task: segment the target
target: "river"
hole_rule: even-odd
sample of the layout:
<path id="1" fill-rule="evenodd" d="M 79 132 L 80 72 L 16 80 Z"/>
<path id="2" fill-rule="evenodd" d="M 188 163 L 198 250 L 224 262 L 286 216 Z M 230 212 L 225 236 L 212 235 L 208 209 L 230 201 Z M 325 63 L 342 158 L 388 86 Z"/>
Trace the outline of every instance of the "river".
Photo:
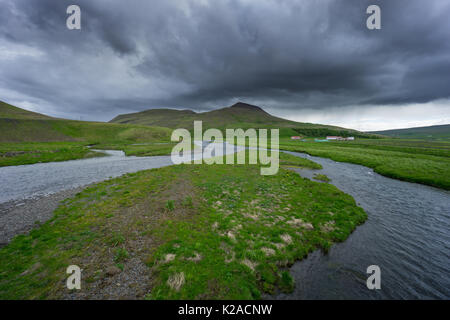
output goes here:
<path id="1" fill-rule="evenodd" d="M 297 282 L 293 294 L 280 294 L 273 298 L 282 299 L 450 299 L 450 192 L 422 185 L 404 182 L 384 177 L 375 173 L 367 167 L 344 163 L 298 153 L 288 152 L 294 155 L 308 158 L 323 165 L 323 170 L 314 171 L 303 169 L 296 169 L 303 176 L 311 179 L 316 172 L 326 174 L 339 189 L 353 196 L 357 202 L 368 214 L 368 220 L 361 226 L 344 242 L 333 246 L 326 256 L 318 250 L 291 268 L 291 273 Z M 171 156 L 149 157 L 127 157 L 120 151 L 106 151 L 108 157 L 8 167 L 0 168 L 0 203 L 42 196 L 71 189 L 125 174 L 142 170 L 172 165 Z M 381 290 L 368 290 L 366 286 L 366 268 L 371 265 L 378 265 L 381 269 Z"/>
<path id="2" fill-rule="evenodd" d="M 334 245 L 326 256 L 318 250 L 296 264 L 291 268 L 291 273 L 297 283 L 293 294 L 280 294 L 274 298 L 281 299 L 450 299 L 450 192 L 423 185 L 405 182 L 384 177 L 365 167 L 297 153 L 289 152 L 294 155 L 304 157 L 321 164 L 324 170 L 296 169 L 298 173 L 304 177 L 312 179 L 315 172 L 327 175 L 333 184 L 344 192 L 353 196 L 356 201 L 368 214 L 368 220 L 354 232 L 345 242 Z M 381 290 L 369 290 L 365 284 L 369 275 L 365 272 L 370 265 L 378 265 L 381 270 Z"/>
<path id="3" fill-rule="evenodd" d="M 75 188 L 126 174 L 148 169 L 157 168 L 174 164 L 170 156 L 159 156 L 145 157 L 125 156 L 124 151 L 104 150 L 94 150 L 100 152 L 104 152 L 108 156 L 95 158 L 58 162 L 40 163 L 27 165 L 0 167 L 0 204 L 9 201 L 19 201 L 23 199 L 37 198 L 58 192 Z M 181 162 L 186 162 L 201 157 L 201 148 L 191 154 L 187 154 L 177 159 Z M 215 146 L 214 143 L 195 141 L 196 146 L 202 146 L 204 151 Z M 212 156 L 221 156 L 228 151 L 224 148 L 224 150 L 212 151 Z M 241 151 L 244 147 L 235 147 L 231 152 Z M 222 146 L 222 142 L 217 144 Z"/>

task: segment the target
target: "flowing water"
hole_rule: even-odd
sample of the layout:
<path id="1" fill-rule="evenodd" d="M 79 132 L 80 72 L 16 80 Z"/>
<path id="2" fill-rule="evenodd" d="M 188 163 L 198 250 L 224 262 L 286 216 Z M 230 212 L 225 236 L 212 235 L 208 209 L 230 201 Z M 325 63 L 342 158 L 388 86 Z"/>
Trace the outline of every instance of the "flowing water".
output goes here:
<path id="1" fill-rule="evenodd" d="M 120 176 L 127 173 L 131 173 L 143 170 L 168 166 L 173 164 L 171 156 L 136 157 L 132 156 L 128 157 L 122 151 L 104 150 L 94 150 L 105 153 L 109 156 L 86 159 L 57 162 L 41 163 L 28 165 L 0 167 L 0 203 L 24 199 L 35 198 L 65 190 L 73 189 L 78 187 L 105 180 L 109 178 Z M 196 141 L 195 144 L 202 147 L 191 154 L 187 152 L 178 159 L 179 162 L 187 162 L 193 159 L 198 159 L 202 154 L 201 150 L 212 156 L 220 156 L 229 152 L 236 152 L 244 149 L 241 147 L 232 147 L 226 150 L 226 147 L 208 152 L 212 148 L 216 145 L 224 146 L 222 143 L 215 143 Z"/>
<path id="2" fill-rule="evenodd" d="M 126 157 L 122 151 L 104 151 L 109 156 L 94 158 L 59 162 L 41 163 L 30 165 L 13 166 L 0 168 L 0 203 L 13 200 L 33 198 L 43 196 L 61 191 L 75 188 L 122 175 L 126 173 L 136 172 L 141 170 L 161 167 L 171 164 L 170 156 L 152 157 Z"/>
<path id="3" fill-rule="evenodd" d="M 282 299 L 381 299 L 450 298 L 450 192 L 421 185 L 404 182 L 383 177 L 364 167 L 296 153 L 290 153 L 298 156 L 307 157 L 323 165 L 324 169 L 319 171 L 297 170 L 303 177 L 312 178 L 314 173 L 319 172 L 327 175 L 338 188 L 354 197 L 357 202 L 368 214 L 368 220 L 353 233 L 345 242 L 333 246 L 328 254 L 324 255 L 318 251 L 310 254 L 308 258 L 295 264 L 290 270 L 296 281 L 295 291 L 290 295 L 280 294 L 275 298 Z M 0 168 L 0 203 L 13 200 L 36 197 L 74 188 L 132 172 L 171 165 L 171 156 L 153 157 L 127 157 L 120 151 L 107 151 L 108 157 Z M 381 290 L 369 291 L 366 286 L 366 268 L 371 265 L 378 265 L 381 269 Z M 203 148 L 207 147 L 209 143 L 204 143 Z"/>
<path id="4" fill-rule="evenodd" d="M 353 196 L 357 203 L 368 213 L 368 220 L 361 226 L 344 242 L 333 246 L 326 256 L 319 251 L 309 254 L 308 258 L 297 263 L 290 270 L 297 284 L 293 294 L 279 294 L 276 299 L 450 299 L 450 192 L 422 185 L 405 182 L 384 177 L 365 167 L 297 153 L 290 154 L 308 158 L 322 165 L 324 170 L 316 170 L 296 169 L 302 176 L 312 179 L 315 173 L 322 173 L 332 179 L 331 183 L 344 192 Z M 381 290 L 369 290 L 366 285 L 366 281 L 369 276 L 366 272 L 369 265 L 378 265 L 381 270 Z"/>

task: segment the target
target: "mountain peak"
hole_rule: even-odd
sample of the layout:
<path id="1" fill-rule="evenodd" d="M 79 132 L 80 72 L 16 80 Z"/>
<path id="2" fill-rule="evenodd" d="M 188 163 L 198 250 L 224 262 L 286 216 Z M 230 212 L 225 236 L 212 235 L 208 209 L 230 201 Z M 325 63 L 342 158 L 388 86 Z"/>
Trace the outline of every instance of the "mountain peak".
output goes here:
<path id="1" fill-rule="evenodd" d="M 229 108 L 237 108 L 250 110 L 259 111 L 264 111 L 263 109 L 257 106 L 249 104 L 242 102 L 238 102 L 234 104 Z"/>

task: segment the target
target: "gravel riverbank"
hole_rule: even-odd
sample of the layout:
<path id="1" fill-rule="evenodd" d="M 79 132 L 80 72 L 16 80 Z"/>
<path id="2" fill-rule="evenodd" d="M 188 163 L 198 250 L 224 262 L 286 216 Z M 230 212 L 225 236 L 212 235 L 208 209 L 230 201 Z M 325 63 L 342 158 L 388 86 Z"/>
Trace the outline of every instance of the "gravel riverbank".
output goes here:
<path id="1" fill-rule="evenodd" d="M 49 220 L 53 215 L 54 210 L 56 209 L 61 201 L 72 196 L 86 188 L 86 186 L 76 188 L 55 193 L 37 198 L 11 201 L 0 203 L 0 248 L 10 242 L 15 235 L 27 233 L 39 224 Z"/>

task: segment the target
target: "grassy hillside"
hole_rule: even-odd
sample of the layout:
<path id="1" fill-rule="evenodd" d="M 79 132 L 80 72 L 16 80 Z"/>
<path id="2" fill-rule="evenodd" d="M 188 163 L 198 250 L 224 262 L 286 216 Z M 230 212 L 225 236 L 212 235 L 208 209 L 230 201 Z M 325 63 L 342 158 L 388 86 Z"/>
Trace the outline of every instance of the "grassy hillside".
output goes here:
<path id="1" fill-rule="evenodd" d="M 80 141 L 92 144 L 116 141 L 124 141 L 137 142 L 167 140 L 170 136 L 171 130 L 167 128 L 154 127 L 131 125 L 125 125 L 104 123 L 67 120 L 40 120 L 18 119 L 0 119 L 0 142 L 45 142 L 68 141 Z"/>
<path id="2" fill-rule="evenodd" d="M 438 140 L 445 140 L 450 141 L 450 124 L 445 125 L 431 126 L 425 127 L 421 127 L 402 129 L 390 130 L 374 132 L 373 133 L 387 136 L 391 137 L 407 139 L 415 139 Z"/>
<path id="3" fill-rule="evenodd" d="M 216 128 L 220 129 L 231 128 L 280 128 L 280 136 L 285 136 L 302 135 L 306 136 L 349 135 L 360 137 L 374 137 L 374 135 L 364 133 L 349 129 L 331 126 L 307 123 L 300 123 L 276 117 L 271 115 L 258 107 L 243 103 L 238 103 L 230 107 L 203 113 L 198 113 L 188 110 L 155 109 L 137 113 L 120 115 L 109 122 L 117 123 L 138 124 L 151 126 L 156 125 L 172 128 L 181 128 L 192 129 L 194 120 L 202 120 L 204 128 Z"/>
<path id="4" fill-rule="evenodd" d="M 89 157 L 98 155 L 89 150 L 86 146 L 95 145 L 100 148 L 106 145 L 111 149 L 124 149 L 133 144 L 140 143 L 146 144 L 146 151 L 146 155 L 168 154 L 167 147 L 163 148 L 156 143 L 169 141 L 172 130 L 167 128 L 143 126 L 80 121 L 57 119 L 34 113 L 3 103 L 0 106 L 0 166 L 12 165 L 29 164 L 40 162 L 61 161 Z M 132 154 L 131 146 L 127 150 Z"/>
<path id="5" fill-rule="evenodd" d="M 19 119 L 52 119 L 51 117 L 41 114 L 25 110 L 11 105 L 4 102 L 0 101 L 0 118 Z"/>

